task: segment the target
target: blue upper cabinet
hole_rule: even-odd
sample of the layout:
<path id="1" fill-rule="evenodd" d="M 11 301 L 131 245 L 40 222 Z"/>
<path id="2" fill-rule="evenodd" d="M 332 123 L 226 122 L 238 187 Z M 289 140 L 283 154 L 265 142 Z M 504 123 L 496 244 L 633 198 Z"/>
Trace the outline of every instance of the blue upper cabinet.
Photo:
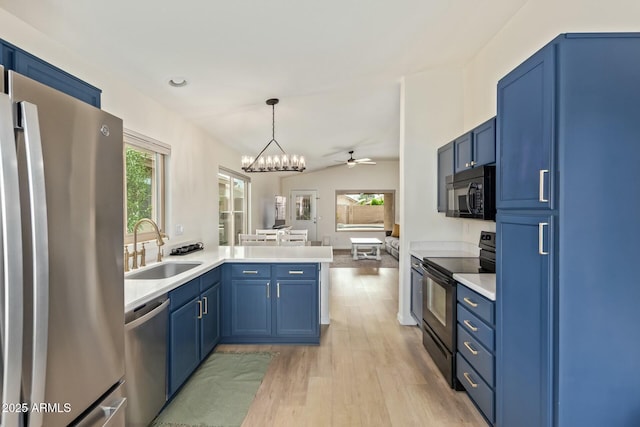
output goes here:
<path id="1" fill-rule="evenodd" d="M 461 136 L 454 141 L 455 163 L 455 173 L 460 172 L 478 166 L 496 163 L 496 142 L 495 117 L 483 123 L 467 133 Z"/>
<path id="2" fill-rule="evenodd" d="M 83 101 L 98 108 L 101 106 L 101 90 L 50 64 L 34 56 L 7 42 L 0 40 L 0 60 L 2 65 L 9 70 L 14 70 L 23 75 L 60 91 Z"/>
<path id="3" fill-rule="evenodd" d="M 455 173 L 472 168 L 474 166 L 471 164 L 472 160 L 473 147 L 472 144 L 473 141 L 472 136 L 472 132 L 468 132 L 454 140 L 454 145 L 455 169 Z"/>
<path id="4" fill-rule="evenodd" d="M 496 162 L 496 118 L 494 117 L 472 130 L 473 148 L 473 153 L 471 165 L 475 167 L 476 166 L 491 164 Z"/>
<path id="5" fill-rule="evenodd" d="M 553 185 L 555 180 L 553 166 L 553 155 L 554 143 L 552 130 L 554 110 L 555 44 L 551 44 L 527 60 L 498 83 L 497 150 L 497 164 L 502 173 L 498 175 L 496 205 L 498 209 L 531 209 L 553 208 Z"/>
<path id="6" fill-rule="evenodd" d="M 451 142 L 438 149 L 438 176 L 437 199 L 437 208 L 438 212 L 446 212 L 447 206 L 447 200 L 446 177 L 454 173 L 454 142 Z"/>

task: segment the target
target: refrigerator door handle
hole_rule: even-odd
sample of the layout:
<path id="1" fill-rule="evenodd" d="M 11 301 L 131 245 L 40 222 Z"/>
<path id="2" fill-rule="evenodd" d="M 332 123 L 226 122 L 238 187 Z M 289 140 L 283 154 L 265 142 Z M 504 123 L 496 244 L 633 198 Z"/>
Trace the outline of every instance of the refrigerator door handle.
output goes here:
<path id="1" fill-rule="evenodd" d="M 32 268 L 33 282 L 33 341 L 31 387 L 30 402 L 34 403 L 45 402 L 45 388 L 48 336 L 49 278 L 48 237 L 47 208 L 43 157 L 37 106 L 27 102 L 21 102 L 20 107 L 24 140 L 29 193 L 29 203 L 30 207 L 29 216 L 33 266 L 26 268 Z M 29 427 L 41 427 L 43 422 L 43 412 L 35 411 L 29 416 Z"/>
<path id="2" fill-rule="evenodd" d="M 21 404 L 21 395 L 23 315 L 23 294 L 22 235 L 17 155 L 13 122 L 13 112 L 11 100 L 7 94 L 0 94 L 0 254 L 2 258 L 0 269 L 2 276 L 0 295 L 1 327 L 2 353 L 2 402 L 3 408 Z M 19 425 L 19 418 L 21 414 L 17 411 L 4 411 L 0 412 L 0 425 L 5 426 Z"/>
<path id="3" fill-rule="evenodd" d="M 120 427 L 123 419 L 123 411 L 126 407 L 127 401 L 127 397 L 122 397 L 115 406 L 103 407 L 104 413 L 108 418 L 104 421 L 103 427 Z"/>

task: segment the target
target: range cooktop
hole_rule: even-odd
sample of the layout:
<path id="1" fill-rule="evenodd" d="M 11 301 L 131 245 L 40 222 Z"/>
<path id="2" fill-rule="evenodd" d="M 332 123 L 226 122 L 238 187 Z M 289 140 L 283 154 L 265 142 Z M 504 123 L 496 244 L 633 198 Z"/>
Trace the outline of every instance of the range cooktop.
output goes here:
<path id="1" fill-rule="evenodd" d="M 435 269 L 440 271 L 444 274 L 450 276 L 456 273 L 487 273 L 489 272 L 480 265 L 480 258 L 476 257 L 464 258 L 438 258 L 434 257 L 432 258 L 424 258 L 424 262 Z"/>

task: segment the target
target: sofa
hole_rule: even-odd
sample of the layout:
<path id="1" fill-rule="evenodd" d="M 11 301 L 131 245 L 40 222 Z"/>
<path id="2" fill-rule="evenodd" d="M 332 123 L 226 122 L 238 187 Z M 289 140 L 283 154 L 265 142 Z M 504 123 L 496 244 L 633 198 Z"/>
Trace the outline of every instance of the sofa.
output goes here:
<path id="1" fill-rule="evenodd" d="M 399 237 L 399 224 L 395 224 L 392 230 L 387 230 L 384 242 L 384 247 L 386 252 L 393 256 L 394 258 L 399 259 L 399 244 L 400 246 Z"/>

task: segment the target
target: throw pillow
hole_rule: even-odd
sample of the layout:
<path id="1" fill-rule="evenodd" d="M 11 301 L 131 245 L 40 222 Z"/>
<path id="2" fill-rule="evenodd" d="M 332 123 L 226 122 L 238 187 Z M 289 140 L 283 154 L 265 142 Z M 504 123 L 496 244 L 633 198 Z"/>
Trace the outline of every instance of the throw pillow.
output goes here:
<path id="1" fill-rule="evenodd" d="M 400 234 L 399 228 L 400 228 L 399 224 L 394 224 L 393 229 L 391 235 L 393 237 L 398 237 L 399 239 L 399 232 Z"/>

